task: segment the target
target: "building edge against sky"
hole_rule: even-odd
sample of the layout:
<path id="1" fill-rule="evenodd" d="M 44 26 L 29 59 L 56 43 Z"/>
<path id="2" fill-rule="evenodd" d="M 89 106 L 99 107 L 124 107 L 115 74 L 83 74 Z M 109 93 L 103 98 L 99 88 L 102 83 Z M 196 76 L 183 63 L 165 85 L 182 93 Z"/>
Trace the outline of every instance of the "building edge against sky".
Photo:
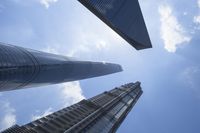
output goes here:
<path id="1" fill-rule="evenodd" d="M 77 0 L 81 3 L 86 7 L 94 14 L 99 18 L 117 33 L 124 39 L 139 51 L 141 49 L 152 48 L 152 46 L 148 32 L 145 23 L 140 6 L 138 0 Z"/>
<path id="2" fill-rule="evenodd" d="M 17 89 L 30 87 L 34 87 L 43 85 L 54 84 L 70 81 L 72 81 L 95 77 L 122 71 L 122 69 L 120 65 L 109 63 L 94 62 L 84 61 L 79 61 L 66 57 L 48 53 L 36 51 L 31 49 L 27 49 L 11 45 L 0 43 L 0 59 L 0 91 L 3 91 Z M 152 47 L 151 43 L 138 0 L 109 0 L 77 0 L 80 2 L 110 27 L 128 42 L 137 49 L 143 49 Z"/>
<path id="3" fill-rule="evenodd" d="M 55 84 L 65 82 L 72 81 L 101 76 L 118 72 L 123 71 L 120 65 L 116 64 L 99 62 L 83 61 L 76 60 L 71 58 L 59 55 L 52 54 L 24 48 L 8 44 L 0 43 L 0 91 L 5 91 L 18 89 L 22 88 L 42 86 L 43 85 Z"/>
<path id="4" fill-rule="evenodd" d="M 112 133 L 116 131 L 131 110 L 143 92 L 140 86 L 140 81 L 135 83 L 131 83 L 120 86 L 93 97 L 87 100 L 83 100 L 73 105 L 66 108 L 60 110 L 44 117 L 34 121 L 22 126 L 15 125 L 3 131 L 2 133 L 76 133 L 80 132 L 95 133 Z"/>

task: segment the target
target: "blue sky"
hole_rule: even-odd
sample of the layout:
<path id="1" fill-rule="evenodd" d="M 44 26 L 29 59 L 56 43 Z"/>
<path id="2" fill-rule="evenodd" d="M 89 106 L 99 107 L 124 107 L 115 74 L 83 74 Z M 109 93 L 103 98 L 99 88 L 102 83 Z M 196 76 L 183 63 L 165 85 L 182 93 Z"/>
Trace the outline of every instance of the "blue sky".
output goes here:
<path id="1" fill-rule="evenodd" d="M 123 72 L 107 76 L 56 85 L 0 93 L 0 129 L 4 129 L 16 123 L 20 125 L 70 105 L 84 98 L 89 98 L 104 91 L 129 82 L 141 81 L 144 93 L 123 123 L 117 133 L 130 133 L 134 132 L 139 133 L 189 133 L 200 133 L 200 103 L 200 61 L 199 46 L 200 38 L 200 1 L 198 0 L 164 0 L 139 0 L 153 45 L 152 49 L 137 51 L 133 48 L 102 22 L 98 19 L 76 0 L 2 0 L 0 3 L 0 41 L 2 42 L 39 50 L 75 57 L 82 60 L 103 61 L 111 62 L 121 64 L 124 70 Z"/>

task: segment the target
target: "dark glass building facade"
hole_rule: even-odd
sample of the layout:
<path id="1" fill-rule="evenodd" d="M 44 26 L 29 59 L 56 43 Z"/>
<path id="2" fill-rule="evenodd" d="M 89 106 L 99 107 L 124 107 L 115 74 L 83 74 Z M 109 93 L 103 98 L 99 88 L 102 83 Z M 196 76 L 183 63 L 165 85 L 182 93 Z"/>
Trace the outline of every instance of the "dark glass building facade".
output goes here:
<path id="1" fill-rule="evenodd" d="M 109 63 L 82 61 L 74 60 L 74 59 L 63 56 L 42 52 L 30 49 L 26 49 L 21 47 L 0 43 L 0 91 L 5 91 L 23 88 L 39 86 L 44 85 L 55 84 L 70 81 L 80 80 L 83 79 L 95 77 L 122 71 L 122 69 L 120 65 Z"/>
<path id="2" fill-rule="evenodd" d="M 79 1 L 93 13 L 122 37 L 134 47 L 138 50 L 152 47 L 151 43 L 146 26 L 143 17 L 138 0 L 77 0 Z"/>
<path id="3" fill-rule="evenodd" d="M 83 100 L 78 103 L 71 106 L 63 109 L 44 117 L 23 126 L 16 125 L 2 132 L 3 133 L 115 133 L 118 128 L 133 107 L 143 92 L 140 86 L 140 81 L 135 83 L 131 83 L 127 84 L 117 87 L 110 91 L 107 91 L 94 97 L 87 100 Z"/>

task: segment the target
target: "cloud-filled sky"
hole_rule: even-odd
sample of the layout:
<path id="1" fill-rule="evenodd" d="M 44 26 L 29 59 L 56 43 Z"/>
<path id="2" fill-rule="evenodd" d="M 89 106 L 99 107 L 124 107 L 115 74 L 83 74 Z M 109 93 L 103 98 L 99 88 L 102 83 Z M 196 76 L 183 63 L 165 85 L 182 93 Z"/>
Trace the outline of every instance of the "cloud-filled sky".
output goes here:
<path id="1" fill-rule="evenodd" d="M 133 48 L 113 31 L 91 13 L 77 1 L 73 0 L 5 0 L 0 2 L 0 42 L 8 43 L 38 50 L 70 56 L 83 60 L 102 61 L 111 62 L 121 64 L 124 70 L 123 72 L 102 77 L 55 85 L 0 93 L 0 130 L 4 129 L 16 123 L 20 125 L 24 124 L 77 102 L 84 98 L 89 98 L 105 91 L 126 83 L 138 81 L 142 82 L 142 88 L 144 93 L 123 123 L 117 133 L 130 133 L 134 132 L 141 133 L 189 133 L 200 133 L 200 127 L 199 125 L 200 121 L 200 59 L 199 49 L 200 24 L 200 0 L 165 0 L 139 0 L 153 46 L 153 48 L 148 50 L 138 51 Z"/>

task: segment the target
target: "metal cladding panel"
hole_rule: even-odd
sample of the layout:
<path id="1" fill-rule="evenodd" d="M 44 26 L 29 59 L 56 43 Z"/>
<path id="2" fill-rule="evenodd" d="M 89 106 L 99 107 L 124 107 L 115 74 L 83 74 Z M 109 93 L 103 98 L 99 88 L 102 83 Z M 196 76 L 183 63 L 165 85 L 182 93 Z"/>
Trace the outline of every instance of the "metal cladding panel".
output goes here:
<path id="1" fill-rule="evenodd" d="M 152 47 L 151 43 L 146 26 L 143 17 L 138 1 L 139 0 L 78 0 L 93 13 L 98 17 L 110 27 L 122 37 L 134 47 L 138 50 Z"/>
<path id="2" fill-rule="evenodd" d="M 64 56 L 52 54 L 24 48 L 16 46 L 0 43 L 0 91 L 5 91 L 18 89 L 23 88 L 40 86 L 44 85 L 55 84 L 69 81 L 73 81 L 105 75 L 114 73 L 122 71 L 121 65 L 116 64 L 99 62 L 83 61 L 78 61 Z"/>
<path id="3" fill-rule="evenodd" d="M 118 72 L 122 71 L 122 69 L 120 65 L 108 63 L 95 62 L 83 61 L 65 61 L 61 63 L 63 64 L 56 64 L 52 66 L 43 67 L 37 77 L 33 80 L 30 82 L 36 85 L 39 84 L 54 84 L 64 82 L 72 81 L 90 78 L 101 76 Z"/>

